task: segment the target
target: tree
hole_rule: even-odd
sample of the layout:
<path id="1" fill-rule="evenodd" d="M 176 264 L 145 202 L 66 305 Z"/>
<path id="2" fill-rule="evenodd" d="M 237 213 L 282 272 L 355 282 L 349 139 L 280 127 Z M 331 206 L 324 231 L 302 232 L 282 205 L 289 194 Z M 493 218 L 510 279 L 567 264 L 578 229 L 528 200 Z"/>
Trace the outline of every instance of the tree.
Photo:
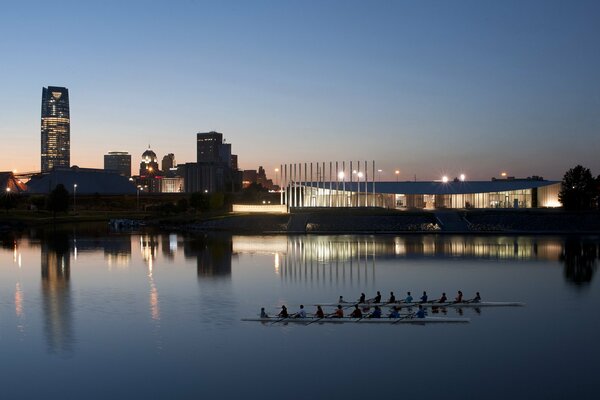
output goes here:
<path id="1" fill-rule="evenodd" d="M 569 170 L 564 175 L 561 185 L 561 189 L 559 193 L 559 200 L 565 209 L 572 210 L 587 210 L 593 207 L 593 202 L 597 195 L 597 184 L 590 171 L 590 170 L 578 164 L 576 167 Z"/>
<path id="2" fill-rule="evenodd" d="M 48 209 L 54 212 L 64 212 L 68 210 L 69 204 L 69 194 L 63 184 L 58 184 L 55 188 L 50 194 L 48 200 Z"/>

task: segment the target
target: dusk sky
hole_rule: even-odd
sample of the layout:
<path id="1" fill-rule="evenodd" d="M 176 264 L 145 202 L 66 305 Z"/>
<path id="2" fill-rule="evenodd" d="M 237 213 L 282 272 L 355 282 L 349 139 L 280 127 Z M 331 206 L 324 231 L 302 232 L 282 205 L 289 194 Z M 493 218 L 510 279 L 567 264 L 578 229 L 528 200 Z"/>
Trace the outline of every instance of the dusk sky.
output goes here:
<path id="1" fill-rule="evenodd" d="M 515 176 L 539 175 L 559 180 L 567 169 L 581 163 L 600 175 L 600 1 L 218 1 L 57 1 L 24 1 L 3 3 L 0 15 L 0 68 L 4 90 L 0 100 L 0 170 L 34 171 L 40 169 L 40 113 L 42 86 L 67 86 L 71 110 L 71 164 L 102 169 L 104 153 L 120 150 L 131 152 L 134 174 L 148 143 L 159 157 L 174 152 L 178 163 L 196 161 L 195 132 L 221 131 L 239 158 L 241 169 L 255 169 L 262 164 L 270 175 L 279 163 L 349 160 L 375 160 L 385 179 L 394 180 L 393 170 L 400 169 L 400 179 L 438 180 L 442 174 L 487 180 L 503 171 Z"/>

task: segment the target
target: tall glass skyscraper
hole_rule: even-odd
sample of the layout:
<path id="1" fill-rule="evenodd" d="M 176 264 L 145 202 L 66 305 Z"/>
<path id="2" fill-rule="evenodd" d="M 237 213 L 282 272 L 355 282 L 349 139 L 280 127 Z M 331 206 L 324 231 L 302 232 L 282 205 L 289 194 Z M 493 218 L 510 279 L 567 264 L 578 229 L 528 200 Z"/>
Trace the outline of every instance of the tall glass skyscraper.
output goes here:
<path id="1" fill-rule="evenodd" d="M 50 86 L 43 89 L 42 95 L 41 118 L 41 171 L 46 172 L 55 167 L 70 167 L 70 125 L 69 102 L 68 89 L 63 87 L 56 87 Z"/>

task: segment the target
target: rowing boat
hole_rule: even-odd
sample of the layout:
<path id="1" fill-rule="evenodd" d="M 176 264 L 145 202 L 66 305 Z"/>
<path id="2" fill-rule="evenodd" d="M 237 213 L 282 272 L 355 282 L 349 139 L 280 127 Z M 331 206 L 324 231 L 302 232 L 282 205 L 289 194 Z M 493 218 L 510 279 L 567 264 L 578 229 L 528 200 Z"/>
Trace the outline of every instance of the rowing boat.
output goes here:
<path id="1" fill-rule="evenodd" d="M 383 307 L 417 307 L 421 305 L 424 307 L 454 307 L 458 308 L 467 307 L 508 307 L 525 306 L 525 303 L 521 302 L 459 302 L 461 303 L 447 302 L 442 303 L 436 302 L 428 302 L 424 303 L 416 302 L 408 303 L 404 302 L 384 303 L 368 303 L 345 302 L 341 303 L 320 303 L 314 304 L 314 306 L 331 307 L 336 307 L 341 304 L 344 307 L 350 307 L 356 305 L 360 307 L 372 307 L 376 306 Z"/>
<path id="2" fill-rule="evenodd" d="M 470 322 L 469 318 L 438 317 L 412 318 L 402 317 L 404 318 L 361 318 L 350 318 L 346 317 L 342 318 L 318 318 L 314 317 L 300 318 L 280 318 L 276 317 L 260 318 L 257 317 L 253 318 L 244 318 L 240 320 L 245 321 L 271 323 L 294 323 L 307 324 L 315 322 L 316 323 L 356 323 L 379 324 L 400 324 L 404 323 L 413 324 L 440 323 L 463 323 Z"/>

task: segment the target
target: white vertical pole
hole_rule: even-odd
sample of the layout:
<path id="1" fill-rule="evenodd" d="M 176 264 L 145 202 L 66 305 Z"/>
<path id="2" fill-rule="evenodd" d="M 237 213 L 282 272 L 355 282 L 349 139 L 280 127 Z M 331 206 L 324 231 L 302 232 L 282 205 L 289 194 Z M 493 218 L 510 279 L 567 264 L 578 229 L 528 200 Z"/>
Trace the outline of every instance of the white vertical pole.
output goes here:
<path id="1" fill-rule="evenodd" d="M 373 205 L 374 207 L 378 205 L 376 203 L 376 199 L 375 180 L 375 162 L 373 159 L 372 163 L 373 167 L 372 169 L 373 173 L 373 179 L 372 177 L 373 185 L 372 189 L 373 197 Z"/>
<path id="2" fill-rule="evenodd" d="M 283 172 L 283 166 L 284 165 L 280 164 L 279 175 L 279 180 L 278 180 L 280 185 L 279 189 L 280 193 L 280 205 L 283 205 L 283 190 L 282 192 L 283 184 L 282 176 Z"/>
<path id="3" fill-rule="evenodd" d="M 345 174 L 346 176 L 345 169 L 345 161 L 342 162 L 343 178 L 342 184 L 343 200 L 343 206 L 346 207 L 347 205 L 347 199 L 345 189 Z"/>
<path id="4" fill-rule="evenodd" d="M 284 195 L 284 201 L 289 211 L 289 206 L 288 187 L 288 180 L 287 182 L 288 176 L 287 172 L 288 166 L 288 164 L 285 164 L 284 182 L 282 182 L 282 188 L 285 188 Z"/>
<path id="5" fill-rule="evenodd" d="M 365 167 L 365 207 L 368 207 L 369 203 L 368 205 L 368 169 L 367 162 L 366 159 L 364 163 Z"/>
<path id="6" fill-rule="evenodd" d="M 314 196 L 314 190 L 313 171 L 313 164 L 311 161 L 310 166 L 310 172 L 311 188 L 311 204 L 310 202 L 311 207 L 315 206 L 316 205 L 316 201 L 314 205 L 313 206 L 312 199 Z M 316 200 L 316 196 L 315 199 Z"/>
<path id="7" fill-rule="evenodd" d="M 293 165 L 294 174 L 293 172 L 293 206 L 296 207 L 297 207 L 297 182 L 297 165 L 295 162 Z"/>
<path id="8" fill-rule="evenodd" d="M 335 170 L 336 194 L 336 207 L 339 207 L 340 203 L 339 200 L 339 178 L 338 173 L 339 175 L 339 170 L 338 161 L 336 161 L 335 164 Z"/>
<path id="9" fill-rule="evenodd" d="M 353 170 L 352 165 L 352 161 L 350 161 L 350 166 L 349 164 L 350 169 L 349 172 L 350 180 L 349 184 L 350 183 L 351 192 L 350 199 L 350 206 L 353 207 L 354 205 L 354 203 L 352 193 L 353 188 L 352 188 Z"/>
<path id="10" fill-rule="evenodd" d="M 304 187 L 304 194 L 303 201 L 304 207 L 310 206 L 308 205 L 307 204 L 307 194 L 308 190 L 307 185 L 308 180 L 307 169 L 307 164 L 305 161 L 304 166 L 304 182 L 305 180 Z"/>
<path id="11" fill-rule="evenodd" d="M 332 163 L 330 160 L 329 171 L 329 206 L 331 209 L 332 205 Z"/>
<path id="12" fill-rule="evenodd" d="M 307 182 L 306 175 L 306 163 L 304 163 L 304 170 L 302 182 L 302 197 L 301 201 L 302 207 L 305 207 L 306 191 L 306 180 Z M 302 163 L 301 166 L 302 168 Z"/>

